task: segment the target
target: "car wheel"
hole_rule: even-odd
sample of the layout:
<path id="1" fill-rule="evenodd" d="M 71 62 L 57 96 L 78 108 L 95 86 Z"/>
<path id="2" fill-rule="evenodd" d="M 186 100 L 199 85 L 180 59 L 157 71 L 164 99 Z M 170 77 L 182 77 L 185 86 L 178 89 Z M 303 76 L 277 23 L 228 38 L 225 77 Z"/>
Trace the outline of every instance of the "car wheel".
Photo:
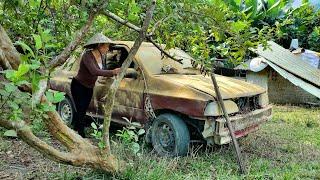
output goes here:
<path id="1" fill-rule="evenodd" d="M 69 126 L 71 125 L 72 120 L 75 113 L 75 110 L 70 99 L 69 98 L 65 98 L 65 99 L 61 101 L 58 105 L 58 112 L 62 120 Z"/>
<path id="2" fill-rule="evenodd" d="M 177 116 L 172 114 L 166 113 L 167 114 L 162 114 L 157 117 L 154 121 L 152 127 L 152 134 L 151 136 L 152 140 L 152 144 L 156 152 L 161 156 L 171 156 L 169 157 L 178 156 L 182 156 L 187 155 L 190 141 L 189 131 L 186 124 L 181 118 Z"/>

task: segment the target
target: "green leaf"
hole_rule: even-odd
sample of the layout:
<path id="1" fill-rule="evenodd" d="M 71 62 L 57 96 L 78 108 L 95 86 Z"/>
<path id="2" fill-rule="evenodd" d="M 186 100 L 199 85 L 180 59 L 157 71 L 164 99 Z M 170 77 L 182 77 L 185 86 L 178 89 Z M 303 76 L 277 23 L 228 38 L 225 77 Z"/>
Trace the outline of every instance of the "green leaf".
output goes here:
<path id="1" fill-rule="evenodd" d="M 18 78 L 22 76 L 28 72 L 30 68 L 31 67 L 27 64 L 20 64 L 17 71 L 15 75 L 16 75 L 17 79 Z"/>
<path id="2" fill-rule="evenodd" d="M 276 18 L 281 13 L 282 9 L 282 8 L 287 4 L 283 3 L 283 0 L 279 0 L 276 2 L 271 3 L 273 4 L 266 12 L 268 15 L 269 16 L 273 18 Z"/>
<path id="3" fill-rule="evenodd" d="M 10 96 L 8 95 L 11 94 L 6 91 L 2 89 L 0 89 L 0 95 L 2 96 L 6 96 L 4 97 Z"/>
<path id="4" fill-rule="evenodd" d="M 9 107 L 10 107 L 14 110 L 18 110 L 20 108 L 18 104 L 13 101 L 12 101 L 8 103 Z"/>
<path id="5" fill-rule="evenodd" d="M 138 153 L 140 149 L 140 145 L 137 143 L 132 143 L 131 148 L 134 154 L 137 154 Z"/>
<path id="6" fill-rule="evenodd" d="M 28 62 L 29 58 L 30 55 L 28 54 L 24 55 L 22 55 L 20 56 L 21 62 L 26 63 Z"/>
<path id="7" fill-rule="evenodd" d="M 61 92 L 55 92 L 53 98 L 53 103 L 57 103 L 62 101 L 65 97 L 65 93 Z"/>
<path id="8" fill-rule="evenodd" d="M 47 43 L 48 42 L 53 38 L 50 33 L 50 29 L 47 29 L 41 33 L 41 38 L 43 42 L 43 43 Z"/>
<path id="9" fill-rule="evenodd" d="M 36 92 L 34 91 L 38 90 L 39 86 L 39 81 L 41 80 L 41 76 L 38 74 L 34 74 L 36 73 L 32 74 L 31 82 L 32 88 L 32 92 Z"/>
<path id="10" fill-rule="evenodd" d="M 43 111 L 47 112 L 51 111 L 55 111 L 55 106 L 51 105 L 50 105 L 46 103 L 47 104 L 42 104 L 41 107 Z"/>
<path id="11" fill-rule="evenodd" d="M 140 129 L 137 134 L 140 136 L 141 135 L 145 134 L 145 130 L 144 129 Z"/>
<path id="12" fill-rule="evenodd" d="M 98 143 L 98 147 L 101 149 L 105 148 L 105 143 L 101 141 Z"/>
<path id="13" fill-rule="evenodd" d="M 231 9 L 235 10 L 239 10 L 241 5 L 241 0 L 224 0 L 224 2 L 228 4 Z"/>
<path id="14" fill-rule="evenodd" d="M 130 127 L 126 127 L 131 130 L 135 130 L 137 128 L 134 126 L 128 126 Z"/>
<path id="15" fill-rule="evenodd" d="M 45 94 L 47 99 L 49 102 L 53 102 L 54 101 L 54 97 L 53 92 L 49 91 L 48 90 Z"/>
<path id="16" fill-rule="evenodd" d="M 141 124 L 138 122 L 132 122 L 130 125 L 132 126 L 141 127 Z"/>
<path id="17" fill-rule="evenodd" d="M 240 32 L 244 30 L 248 27 L 248 22 L 238 21 L 234 22 L 232 22 L 231 25 L 231 29 L 236 32 Z"/>
<path id="18" fill-rule="evenodd" d="M 50 117 L 46 114 L 42 114 L 42 117 L 46 119 L 48 119 Z"/>
<path id="19" fill-rule="evenodd" d="M 6 137 L 17 137 L 17 134 L 15 130 L 8 130 L 4 132 L 6 133 L 2 134 Z"/>
<path id="20" fill-rule="evenodd" d="M 102 132 L 100 131 L 99 130 L 96 134 L 98 139 L 102 137 Z"/>
<path id="21" fill-rule="evenodd" d="M 29 4 L 30 8 L 34 9 L 39 7 L 40 5 L 40 1 L 38 0 L 29 0 Z"/>
<path id="22" fill-rule="evenodd" d="M 33 70 L 40 68 L 41 64 L 39 61 L 35 60 L 31 60 L 31 63 L 30 68 Z"/>
<path id="23" fill-rule="evenodd" d="M 258 1 L 256 0 L 248 0 L 246 4 L 251 7 L 249 7 L 250 9 L 249 10 L 251 13 L 250 12 L 251 16 L 251 17 L 255 17 L 257 12 L 258 5 Z"/>
<path id="24" fill-rule="evenodd" d="M 24 51 L 24 53 L 27 49 L 28 53 L 29 53 L 33 56 L 31 57 L 35 57 L 34 53 L 30 47 L 28 45 L 21 41 L 18 41 L 14 44 L 19 45 L 20 45 Z"/>
<path id="25" fill-rule="evenodd" d="M 12 81 L 13 80 L 15 76 L 15 72 L 17 71 L 14 70 L 5 70 L 5 77 L 10 80 Z"/>
<path id="26" fill-rule="evenodd" d="M 17 87 L 12 83 L 9 83 L 5 84 L 5 90 L 10 93 L 16 91 L 17 89 Z"/>
<path id="27" fill-rule="evenodd" d="M 98 129 L 95 123 L 93 122 L 92 121 L 91 126 L 92 128 L 96 130 Z"/>
<path id="28" fill-rule="evenodd" d="M 136 0 L 132 0 L 129 2 L 129 6 L 128 10 L 129 10 L 128 16 L 128 20 L 131 21 L 136 21 L 139 17 L 138 15 L 140 11 L 140 9 L 136 2 L 134 1 Z"/>
<path id="29" fill-rule="evenodd" d="M 40 35 L 34 34 L 32 34 L 33 37 L 35 42 L 35 46 L 37 50 L 41 49 L 43 46 L 42 45 L 42 41 Z"/>
<path id="30" fill-rule="evenodd" d="M 45 44 L 45 48 L 57 48 L 58 46 L 54 44 Z"/>

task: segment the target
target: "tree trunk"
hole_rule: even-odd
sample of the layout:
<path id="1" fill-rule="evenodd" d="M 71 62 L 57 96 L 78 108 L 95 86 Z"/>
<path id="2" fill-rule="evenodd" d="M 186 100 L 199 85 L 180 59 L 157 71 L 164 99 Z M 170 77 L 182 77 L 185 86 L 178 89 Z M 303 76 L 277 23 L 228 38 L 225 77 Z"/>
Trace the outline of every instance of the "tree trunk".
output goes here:
<path id="1" fill-rule="evenodd" d="M 102 152 L 99 148 L 93 145 L 84 139 L 66 125 L 63 122 L 56 111 L 52 112 L 51 111 L 47 113 L 48 117 L 43 119 L 50 133 L 63 145 L 67 147 L 68 152 L 62 152 L 44 142 L 35 136 L 28 125 L 24 121 L 14 122 L 1 119 L 0 122 L 0 126 L 10 129 L 16 130 L 19 138 L 20 138 L 29 145 L 50 159 L 62 163 L 77 166 L 84 166 L 109 172 L 114 172 L 119 170 L 119 164 L 116 158 L 115 158 L 109 153 Z M 20 60 L 18 55 L 12 56 L 16 51 L 11 41 L 2 27 L 0 25 L 0 41 L 1 43 L 0 52 L 5 55 L 0 56 L 1 66 L 5 69 L 12 67 L 15 69 L 19 66 Z M 42 95 L 41 103 L 47 103 L 46 97 Z M 26 87 L 26 91 L 31 92 L 31 87 Z M 41 86 L 39 89 L 43 89 Z M 7 66 L 2 66 L 4 64 Z"/>
<path id="2" fill-rule="evenodd" d="M 105 107 L 110 107 L 105 109 L 104 134 L 104 140 L 107 146 L 102 150 L 92 144 L 80 136 L 66 125 L 63 122 L 56 111 L 51 111 L 47 113 L 48 117 L 43 119 L 50 133 L 63 145 L 68 148 L 68 152 L 62 152 L 51 146 L 35 136 L 28 125 L 23 121 L 16 122 L 0 119 L 0 126 L 10 129 L 16 130 L 19 138 L 48 158 L 61 163 L 77 166 L 84 166 L 102 170 L 108 172 L 114 172 L 120 170 L 120 163 L 115 157 L 111 155 L 109 139 L 109 129 L 115 93 L 125 73 L 146 35 L 147 28 L 150 23 L 155 6 L 155 0 L 153 0 L 150 8 L 147 13 L 143 26 L 137 39 L 122 67 L 121 72 L 110 88 L 111 88 L 110 94 L 108 94 L 108 100 Z M 20 58 L 19 54 L 14 47 L 10 39 L 0 24 L 0 64 L 3 69 L 17 69 L 20 63 Z M 79 44 L 91 25 L 95 16 L 97 15 L 99 10 L 93 10 L 93 15 L 90 15 L 88 21 L 82 29 L 76 34 L 78 35 L 73 42 L 68 45 L 63 52 L 50 63 L 50 68 L 56 67 L 66 61 L 70 54 L 76 47 Z M 41 103 L 48 103 L 46 97 L 42 95 L 46 86 L 46 81 L 40 84 L 40 91 L 36 93 L 35 99 L 36 101 L 41 100 Z M 31 87 L 24 87 L 27 92 L 31 93 Z M 103 6 L 98 6 L 100 10 Z"/>
<path id="3" fill-rule="evenodd" d="M 54 112 L 48 112 L 48 118 L 45 118 L 44 121 L 50 133 L 65 146 L 66 146 L 69 152 L 61 152 L 38 138 L 33 134 L 29 126 L 23 121 L 17 122 L 13 122 L 5 120 L 0 120 L 0 126 L 10 129 L 16 130 L 19 137 L 29 145 L 37 150 L 48 158 L 61 163 L 77 166 L 85 166 L 103 170 L 103 171 L 112 172 L 119 170 L 119 162 L 109 153 L 106 154 L 97 147 L 88 142 L 71 129 L 64 124 L 55 110 Z M 0 64 L 3 69 L 17 69 L 20 63 L 20 58 L 19 54 L 14 47 L 10 39 L 1 25 L 0 27 Z M 72 51 L 76 48 L 90 28 L 95 17 L 102 8 L 106 6 L 106 1 L 103 1 L 102 5 L 97 9 L 92 10 L 92 11 L 87 22 L 76 35 L 79 35 L 67 46 L 63 52 L 50 63 L 52 69 L 53 68 L 66 61 Z M 36 93 L 35 101 L 41 100 L 42 103 L 47 103 L 46 97 L 42 95 L 46 88 L 46 80 L 40 84 L 40 91 Z M 31 93 L 31 87 L 25 87 L 24 90 Z"/>
<path id="4" fill-rule="evenodd" d="M 106 100 L 105 104 L 104 105 L 104 113 L 103 134 L 103 139 L 105 143 L 105 152 L 110 152 L 109 135 L 109 130 L 111 119 L 112 111 L 114 104 L 115 95 L 118 88 L 122 79 L 124 78 L 125 74 L 140 46 L 146 37 L 146 33 L 150 23 L 156 3 L 156 0 L 152 0 L 151 5 L 149 9 L 146 14 L 145 21 L 144 19 L 143 25 L 139 33 L 139 37 L 136 40 L 128 55 L 128 56 L 122 65 L 120 74 L 117 77 L 113 82 L 110 87 L 110 89 L 108 93 L 104 99 Z"/>

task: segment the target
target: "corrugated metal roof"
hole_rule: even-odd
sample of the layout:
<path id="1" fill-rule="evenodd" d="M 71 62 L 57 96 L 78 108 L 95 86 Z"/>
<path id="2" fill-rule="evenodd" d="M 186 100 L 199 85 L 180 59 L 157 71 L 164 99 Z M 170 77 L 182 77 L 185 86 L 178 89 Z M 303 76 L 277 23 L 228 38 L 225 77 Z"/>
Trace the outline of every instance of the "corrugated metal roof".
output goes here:
<path id="1" fill-rule="evenodd" d="M 275 65 L 279 66 L 280 68 L 293 75 L 301 79 L 306 81 L 312 85 L 318 88 L 320 88 L 320 70 L 314 67 L 313 67 L 305 62 L 300 58 L 291 53 L 290 51 L 282 47 L 274 42 L 271 41 L 267 43 L 270 45 L 270 48 L 263 50 L 265 49 L 261 46 L 260 45 L 256 51 L 256 53 L 263 57 Z"/>
<path id="2" fill-rule="evenodd" d="M 292 83 L 297 86 L 300 87 L 311 94 L 319 98 L 320 98 L 320 89 L 314 86 L 309 83 L 308 83 L 300 78 L 292 74 L 281 68 L 273 63 L 269 61 L 267 61 L 268 65 L 269 65 L 283 77 L 286 79 L 287 79 Z"/>

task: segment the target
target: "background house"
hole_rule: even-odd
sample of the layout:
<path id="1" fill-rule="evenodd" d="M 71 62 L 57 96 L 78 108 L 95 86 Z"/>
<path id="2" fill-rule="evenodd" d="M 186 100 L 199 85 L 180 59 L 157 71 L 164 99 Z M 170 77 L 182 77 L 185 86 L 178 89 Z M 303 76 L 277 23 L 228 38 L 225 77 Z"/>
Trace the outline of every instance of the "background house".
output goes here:
<path id="1" fill-rule="evenodd" d="M 258 85 L 265 88 L 268 92 L 269 96 L 269 101 L 273 103 L 284 104 L 307 104 L 320 105 L 320 70 L 310 65 L 302 60 L 299 55 L 295 55 L 273 42 L 269 42 L 271 49 L 269 50 L 263 50 L 263 48 L 258 48 L 257 53 L 265 59 L 263 68 L 259 71 L 254 72 L 250 67 L 251 59 L 243 64 L 236 67 L 235 70 L 236 74 L 241 75 L 244 80 Z"/>

